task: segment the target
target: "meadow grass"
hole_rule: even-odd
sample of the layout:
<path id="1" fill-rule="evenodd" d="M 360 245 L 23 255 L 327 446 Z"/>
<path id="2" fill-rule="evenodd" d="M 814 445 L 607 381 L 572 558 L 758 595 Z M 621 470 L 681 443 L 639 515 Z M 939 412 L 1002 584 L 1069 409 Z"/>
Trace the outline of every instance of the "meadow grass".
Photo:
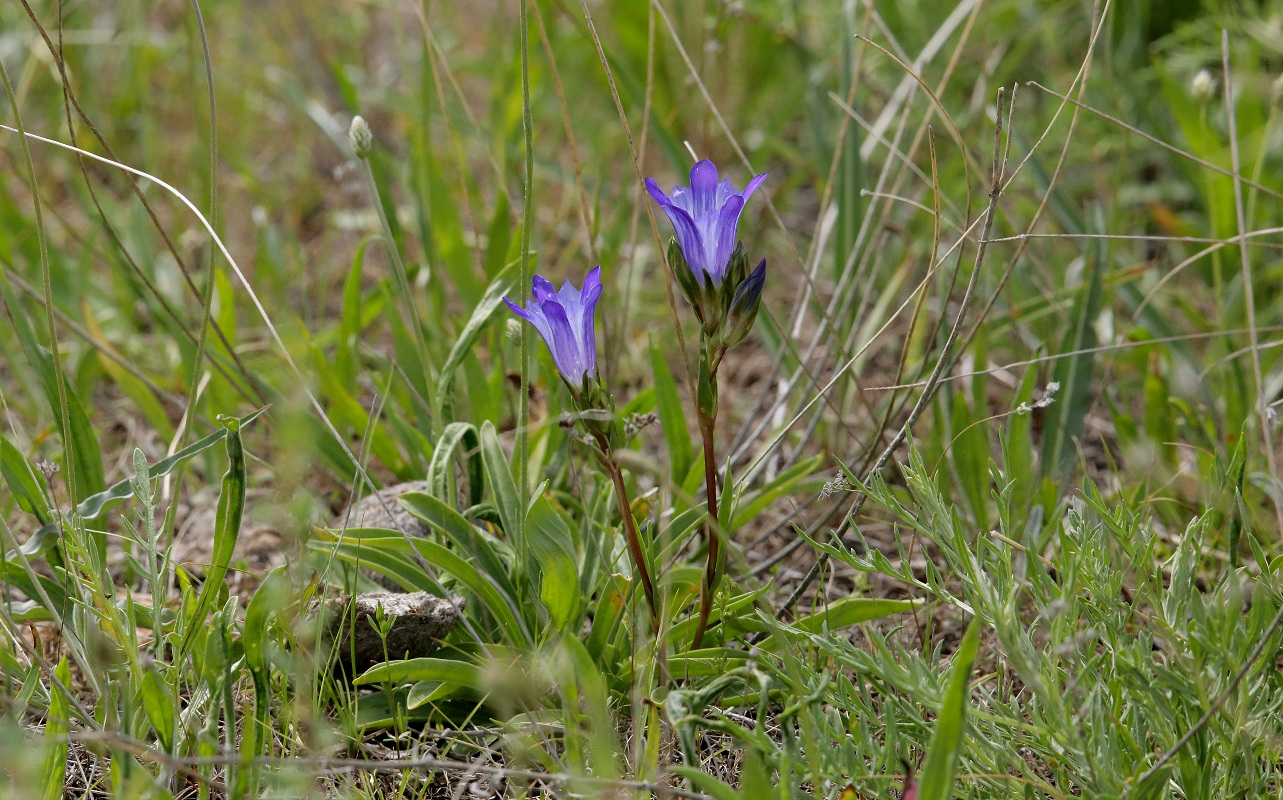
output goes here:
<path id="1" fill-rule="evenodd" d="M 1283 508 L 1275 408 L 1283 387 L 1280 237 L 1283 4 L 1130 2 L 630 2 L 256 4 L 230 0 L 101 3 L 18 0 L 0 7 L 0 76 L 5 86 L 0 179 L 0 631 L 0 793 L 14 797 L 455 797 L 1190 798 L 1283 796 L 1280 557 Z M 683 184 L 697 159 L 710 159 L 739 187 L 768 172 L 738 223 L 749 265 L 768 262 L 760 310 L 745 342 L 696 318 L 669 223 L 643 183 Z M 459 622 L 429 656 L 388 651 L 392 619 L 371 618 L 386 657 L 354 668 L 329 642 L 323 610 L 334 598 L 387 587 L 456 600 Z M 576 283 L 600 263 L 596 373 L 609 398 L 563 377 L 547 348 L 501 301 L 525 299 L 535 274 Z M 372 496 L 383 521 L 348 512 Z"/>

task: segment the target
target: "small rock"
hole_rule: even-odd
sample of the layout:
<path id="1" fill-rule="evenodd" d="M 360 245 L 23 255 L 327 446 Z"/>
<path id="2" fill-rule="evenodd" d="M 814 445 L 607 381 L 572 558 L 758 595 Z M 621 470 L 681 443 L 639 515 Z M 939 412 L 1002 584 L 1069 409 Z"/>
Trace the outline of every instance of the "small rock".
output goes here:
<path id="1" fill-rule="evenodd" d="M 362 498 L 355 507 L 334 522 L 336 528 L 348 527 L 367 528 L 383 528 L 401 531 L 412 536 L 426 536 L 429 531 L 427 525 L 412 515 L 401 506 L 399 499 L 402 495 L 413 492 L 429 492 L 428 481 L 412 481 L 385 488 L 374 494 Z"/>
<path id="2" fill-rule="evenodd" d="M 328 624 L 328 641 L 337 643 L 339 669 L 349 664 L 353 667 L 350 674 L 359 674 L 372 665 L 386 661 L 426 656 L 438 649 L 441 641 L 462 619 L 462 600 L 443 598 L 422 591 L 410 593 L 390 592 L 374 592 L 324 601 L 324 607 L 332 617 Z M 393 620 L 386 641 L 381 638 L 376 626 L 380 606 L 385 619 Z"/>
<path id="3" fill-rule="evenodd" d="M 333 522 L 336 529 L 353 528 L 383 528 L 402 532 L 410 537 L 427 537 L 431 531 L 426 524 L 406 511 L 398 499 L 404 494 L 414 492 L 426 492 L 430 489 L 427 481 L 411 481 L 388 487 L 364 498 Z M 402 588 L 398 582 L 378 572 L 362 568 L 363 573 L 387 589 L 397 590 Z"/>

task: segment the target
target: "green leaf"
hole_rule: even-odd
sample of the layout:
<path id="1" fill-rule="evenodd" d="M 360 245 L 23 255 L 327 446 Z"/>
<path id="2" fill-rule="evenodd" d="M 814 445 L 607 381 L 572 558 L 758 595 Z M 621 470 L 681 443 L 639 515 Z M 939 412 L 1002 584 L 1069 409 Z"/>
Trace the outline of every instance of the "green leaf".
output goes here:
<path id="1" fill-rule="evenodd" d="M 317 530 L 317 538 L 307 543 L 310 550 L 327 555 L 332 551 L 351 563 L 372 564 L 375 557 L 381 554 L 389 555 L 408 552 L 411 546 L 419 552 L 427 562 L 453 578 L 472 593 L 497 622 L 500 630 L 512 644 L 528 644 L 529 638 L 519 617 L 515 600 L 498 588 L 493 580 L 479 572 L 471 561 L 464 559 L 447 547 L 426 539 L 404 536 L 394 531 L 378 529 L 349 529 L 343 533 L 343 542 L 335 547 L 333 543 L 337 536 L 336 532 Z M 429 588 L 416 584 L 416 588 Z"/>
<path id="2" fill-rule="evenodd" d="M 53 672 L 54 682 L 50 686 L 50 703 L 44 731 L 46 754 L 41 771 L 41 784 L 44 788 L 43 797 L 47 800 L 58 800 L 62 797 L 65 780 L 68 741 L 66 737 L 69 729 L 70 703 L 65 691 L 71 691 L 70 665 L 67 656 L 63 655 Z"/>
<path id="3" fill-rule="evenodd" d="M 123 393 L 133 401 L 147 421 L 164 440 L 173 439 L 174 428 L 163 405 L 149 386 L 121 365 L 116 358 L 123 358 L 109 341 L 98 323 L 88 302 L 82 299 L 82 318 L 86 329 L 98 349 L 97 355 L 99 364 Z"/>
<path id="4" fill-rule="evenodd" d="M 386 682 L 399 683 L 422 681 L 435 681 L 463 686 L 481 691 L 482 687 L 482 670 L 477 665 L 463 661 L 430 657 L 421 657 L 412 659 L 386 662 L 374 665 L 352 682 L 356 685 L 368 685 Z"/>
<path id="5" fill-rule="evenodd" d="M 676 384 L 668 365 L 667 358 L 652 341 L 650 348 L 657 408 L 668 449 L 671 479 L 676 483 L 680 483 L 690 470 L 693 457 L 691 436 Z"/>
<path id="6" fill-rule="evenodd" d="M 463 422 L 453 422 L 446 426 L 433 451 L 432 458 L 427 475 L 427 479 L 431 492 L 438 497 L 443 498 L 447 497 L 448 478 L 451 473 L 451 459 L 462 443 L 469 488 L 469 500 L 472 505 L 481 502 L 484 489 L 484 471 L 479 454 L 479 437 L 475 425 Z"/>
<path id="7" fill-rule="evenodd" d="M 63 384 L 67 402 L 66 410 L 69 423 L 69 441 L 63 443 L 67 457 L 73 466 L 75 474 L 75 501 L 79 502 L 104 488 L 105 480 L 100 447 L 85 410 L 68 381 L 64 379 Z M 0 269 L 0 291 L 3 295 L 15 333 L 31 367 L 36 370 L 46 397 L 56 419 L 62 420 L 62 409 L 58 386 L 58 373 L 51 354 L 41 346 L 5 273 Z M 105 547 L 105 540 L 101 540 L 98 545 Z"/>
<path id="8" fill-rule="evenodd" d="M 164 459 L 149 467 L 150 477 L 154 480 L 163 477 L 196 455 L 222 442 L 228 436 L 228 429 L 224 428 L 205 437 L 171 456 Z M 92 519 L 119 502 L 133 496 L 132 479 L 126 478 L 104 491 L 86 498 L 77 507 L 77 514 L 86 519 Z M 236 421 L 239 428 L 244 428 L 267 410 L 266 406 Z"/>
<path id="9" fill-rule="evenodd" d="M 480 431 L 480 443 L 483 462 L 496 507 L 505 532 L 519 557 L 524 554 L 524 544 L 521 540 L 521 525 L 524 515 L 516 485 L 508 462 L 498 441 L 496 430 L 490 421 L 485 421 Z"/>
<path id="10" fill-rule="evenodd" d="M 246 493 L 246 470 L 238 420 L 224 420 L 227 433 L 225 438 L 228 466 L 223 478 L 216 513 L 215 528 L 210 565 L 205 571 L 205 577 L 190 616 L 187 620 L 188 629 L 180 651 L 185 653 L 195 631 L 204 625 L 206 612 L 215 595 L 224 584 L 226 575 L 240 532 Z"/>
<path id="11" fill-rule="evenodd" d="M 580 607 L 580 594 L 573 536 L 569 527 L 544 496 L 540 496 L 532 504 L 527 517 L 527 534 L 531 552 L 538 564 L 541 575 L 540 596 L 553 624 L 561 631 L 572 626 L 578 620 L 577 612 Z"/>
<path id="12" fill-rule="evenodd" d="M 679 764 L 667 767 L 675 775 L 691 781 L 692 786 L 702 793 L 717 800 L 748 800 L 747 796 L 741 794 L 728 784 L 696 767 Z"/>
<path id="13" fill-rule="evenodd" d="M 498 547 L 501 543 L 466 520 L 463 516 L 437 497 L 423 493 L 409 492 L 399 498 L 401 505 L 414 516 L 443 534 L 460 552 L 471 555 L 479 567 L 502 589 L 511 596 L 515 596 L 516 588 L 510 577 L 510 567 L 505 564 L 499 554 Z"/>
<path id="14" fill-rule="evenodd" d="M 408 465 L 394 442 L 378 421 L 371 421 L 369 412 L 351 394 L 348 387 L 355 384 L 346 384 L 331 365 L 331 360 L 315 345 L 311 345 L 310 350 L 312 365 L 320 384 L 320 393 L 327 403 L 326 413 L 340 430 L 345 427 L 359 434 L 368 434 L 368 449 L 380 463 L 402 479 L 408 479 L 410 475 Z"/>
<path id="15" fill-rule="evenodd" d="M 829 604 L 828 607 L 798 619 L 791 626 L 798 630 L 810 633 L 821 633 L 826 627 L 830 630 L 838 630 L 853 625 L 912 611 L 916 601 L 858 597 L 848 597 Z"/>
<path id="16" fill-rule="evenodd" d="M 518 273 L 516 261 L 501 271 L 490 284 L 451 350 L 439 374 L 436 398 L 438 407 L 444 407 L 447 401 L 455 373 L 467 355 L 471 352 L 481 332 L 497 311 L 505 295 L 512 293 Z"/>
<path id="17" fill-rule="evenodd" d="M 140 690 L 144 710 L 156 733 L 164 752 L 172 754 L 175 734 L 175 704 L 167 685 L 155 666 L 150 664 L 144 671 Z"/>
<path id="18" fill-rule="evenodd" d="M 19 505 L 25 512 L 35 515 L 38 521 L 43 525 L 49 522 L 51 517 L 46 496 L 42 490 L 39 478 L 24 455 L 4 436 L 0 435 L 0 471 Z"/>
<path id="19" fill-rule="evenodd" d="M 290 598 L 290 582 L 285 567 L 278 567 L 270 572 L 256 590 L 246 609 L 242 639 L 247 667 L 253 672 L 266 674 L 268 666 L 265 646 L 268 642 L 267 627 L 271 616 L 286 606 Z"/>
<path id="20" fill-rule="evenodd" d="M 1033 500 L 1037 485 L 1033 451 L 1032 412 L 1011 415 L 1005 440 L 1004 461 L 1007 479 L 1013 483 L 1012 494 L 1017 508 L 1027 509 Z M 1031 404 L 1037 377 L 1037 369 L 1031 366 L 1026 372 L 1012 402 L 1013 411 L 1022 404 Z"/>
<path id="21" fill-rule="evenodd" d="M 345 386 L 356 385 L 358 368 L 357 349 L 361 332 L 364 327 L 362 316 L 363 298 L 361 288 L 364 258 L 370 244 L 378 239 L 374 236 L 365 236 L 357 246 L 350 269 L 345 279 L 343 288 L 338 341 L 335 362 L 335 370 Z"/>
<path id="22" fill-rule="evenodd" d="M 505 191 L 499 191 L 487 238 L 487 244 L 483 260 L 486 277 L 492 278 L 501 272 L 506 262 L 510 261 L 510 250 L 513 239 L 514 228 L 511 217 L 509 199 Z"/>
<path id="23" fill-rule="evenodd" d="M 952 657 L 951 675 L 942 707 L 934 728 L 920 776 L 917 800 L 947 800 L 951 797 L 960 753 L 963 745 L 965 715 L 970 689 L 971 672 L 978 649 L 980 628 L 979 620 L 973 618 L 958 649 Z"/>
<path id="24" fill-rule="evenodd" d="M 798 483 L 811 474 L 823 463 L 825 457 L 818 455 L 796 464 L 778 475 L 771 481 L 737 503 L 731 524 L 733 530 L 737 530 L 750 522 L 777 500 L 791 492 Z"/>
<path id="25" fill-rule="evenodd" d="M 952 393 L 950 460 L 953 465 L 957 482 L 971 510 L 977 527 L 983 530 L 989 530 L 989 515 L 988 498 L 990 487 L 988 466 L 991 456 L 988 438 L 983 420 L 975 419 L 982 412 L 978 409 L 973 417 L 973 411 L 968 405 L 963 392 L 957 391 Z"/>

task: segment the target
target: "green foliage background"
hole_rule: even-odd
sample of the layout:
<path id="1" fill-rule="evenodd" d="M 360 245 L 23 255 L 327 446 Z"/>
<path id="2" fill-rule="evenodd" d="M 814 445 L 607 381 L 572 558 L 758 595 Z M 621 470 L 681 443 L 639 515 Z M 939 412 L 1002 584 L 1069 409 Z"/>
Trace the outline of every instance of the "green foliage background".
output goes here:
<path id="1" fill-rule="evenodd" d="M 511 794 L 767 797 L 892 797 L 914 778 L 919 797 L 1251 797 L 1280 795 L 1279 570 L 1283 513 L 1275 407 L 1280 392 L 1283 6 L 1273 2 L 685 2 L 390 3 L 94 2 L 16 1 L 0 8 L 5 125 L 80 148 L 80 153 L 5 130 L 0 178 L 0 549 L 4 760 L 11 796 L 282 796 L 427 797 L 479 774 Z M 740 224 L 747 251 L 769 260 L 762 314 L 751 341 L 728 358 L 721 387 L 727 572 L 705 648 L 690 650 L 701 571 L 702 462 L 690 384 L 695 321 L 672 295 L 660 256 L 669 232 L 639 181 L 682 182 L 694 158 L 712 158 L 737 185 L 770 172 Z M 641 425 L 622 460 L 665 600 L 658 641 L 637 601 L 611 485 L 559 422 L 570 401 L 542 344 L 510 323 L 501 296 L 519 297 L 531 272 L 577 282 L 596 263 L 604 267 L 598 353 L 622 415 Z M 331 670 L 308 608 L 322 594 L 375 588 L 375 581 L 462 599 L 462 623 L 430 658 L 389 658 L 350 681 Z M 354 500 L 405 481 L 421 481 L 398 502 L 416 529 L 362 528 L 341 513 Z M 354 159 L 346 128 L 361 113 L 375 134 L 369 162 Z M 251 546 L 266 529 L 279 538 L 257 562 Z"/>

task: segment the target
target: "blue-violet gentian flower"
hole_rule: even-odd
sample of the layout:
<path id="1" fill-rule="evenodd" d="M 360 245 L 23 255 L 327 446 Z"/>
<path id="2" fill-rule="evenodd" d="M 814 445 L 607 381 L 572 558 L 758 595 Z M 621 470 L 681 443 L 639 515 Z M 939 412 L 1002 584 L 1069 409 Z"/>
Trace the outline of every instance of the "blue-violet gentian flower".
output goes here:
<path id="1" fill-rule="evenodd" d="M 767 176 L 763 174 L 755 176 L 741 193 L 728 179 L 719 181 L 717 168 L 711 161 L 701 160 L 690 171 L 690 186 L 675 186 L 671 194 L 665 194 L 653 179 L 646 178 L 646 189 L 668 216 L 675 230 L 677 242 L 690 268 L 702 284 L 705 274 L 715 286 L 720 286 L 736 244 L 738 222 L 745 203 Z"/>
<path id="2" fill-rule="evenodd" d="M 594 378 L 596 374 L 596 350 L 594 321 L 595 307 L 603 290 L 600 278 L 601 267 L 597 266 L 587 274 L 582 289 L 576 289 L 568 279 L 559 290 L 555 290 L 551 282 L 537 274 L 532 280 L 532 298 L 523 309 L 505 296 L 504 300 L 512 311 L 533 325 L 541 335 L 551 352 L 555 365 L 565 380 L 574 387 L 582 386 L 586 378 Z"/>

